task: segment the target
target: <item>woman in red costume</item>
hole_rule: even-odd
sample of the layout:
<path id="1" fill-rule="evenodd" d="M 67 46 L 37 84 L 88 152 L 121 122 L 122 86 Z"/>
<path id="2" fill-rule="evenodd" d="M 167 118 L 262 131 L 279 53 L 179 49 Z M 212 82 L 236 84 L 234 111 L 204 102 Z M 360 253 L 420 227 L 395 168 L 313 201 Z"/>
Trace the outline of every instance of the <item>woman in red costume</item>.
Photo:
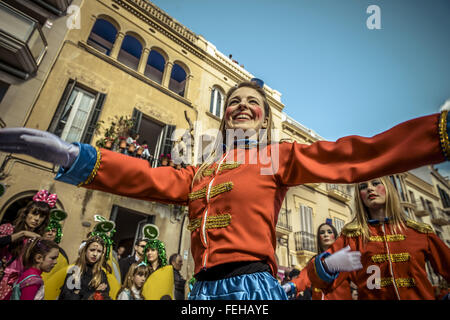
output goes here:
<path id="1" fill-rule="evenodd" d="M 25 128 L 0 129 L 0 151 L 24 153 L 62 166 L 56 180 L 88 188 L 135 198 L 189 206 L 189 228 L 191 232 L 191 249 L 195 264 L 195 276 L 197 280 L 190 294 L 190 299 L 236 299 L 243 300 L 266 299 L 287 299 L 286 294 L 275 278 L 277 267 L 275 259 L 276 237 L 275 229 L 281 205 L 289 187 L 307 183 L 321 182 L 330 183 L 349 183 L 363 181 L 387 174 L 402 172 L 428 164 L 443 162 L 450 154 L 446 112 L 410 120 L 371 138 L 352 136 L 342 138 L 335 142 L 319 141 L 310 145 L 272 141 L 272 112 L 262 84 L 256 82 L 241 82 L 229 90 L 225 99 L 225 115 L 221 122 L 215 146 L 200 167 L 190 166 L 180 170 L 170 167 L 151 168 L 146 161 L 81 143 L 70 144 L 48 132 Z M 337 270 L 353 270 L 359 267 L 359 252 L 344 251 L 329 257 L 329 265 Z"/>
<path id="2" fill-rule="evenodd" d="M 429 225 L 408 219 L 402 210 L 397 192 L 387 177 L 382 177 L 359 183 L 355 185 L 355 209 L 356 215 L 353 221 L 345 226 L 339 239 L 325 252 L 317 257 L 307 265 L 308 275 L 313 285 L 327 292 L 331 291 L 340 286 L 342 282 L 349 277 L 357 286 L 359 299 L 383 299 L 392 300 L 435 299 L 433 288 L 428 278 L 425 266 L 429 260 L 434 270 L 448 281 L 450 277 L 450 250 L 442 240 L 437 236 Z M 335 252 L 344 252 L 349 250 L 361 252 L 361 268 L 348 273 L 339 274 L 333 267 L 328 266 L 327 255 L 331 258 Z"/>
<path id="3" fill-rule="evenodd" d="M 307 268 L 303 268 L 299 275 L 299 276 L 283 286 L 283 288 L 287 294 L 299 296 L 300 293 L 310 289 L 312 300 L 352 300 L 350 285 L 350 280 L 342 281 L 342 284 L 334 290 L 330 291 L 326 294 L 320 289 L 312 286 L 308 276 Z M 338 233 L 335 227 L 328 223 L 322 223 L 317 230 L 317 246 L 318 254 L 322 253 L 330 247 L 335 242 L 338 237 Z"/>

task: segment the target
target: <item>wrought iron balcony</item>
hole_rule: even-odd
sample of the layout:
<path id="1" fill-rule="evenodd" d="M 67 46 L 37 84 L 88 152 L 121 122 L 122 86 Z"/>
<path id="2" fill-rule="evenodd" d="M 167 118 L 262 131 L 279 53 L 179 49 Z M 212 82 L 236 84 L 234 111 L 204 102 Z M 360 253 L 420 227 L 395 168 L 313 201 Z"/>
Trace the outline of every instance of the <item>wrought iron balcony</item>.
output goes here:
<path id="1" fill-rule="evenodd" d="M 278 218 L 277 227 L 283 229 L 287 231 L 292 232 L 292 228 L 291 221 L 290 216 L 291 218 L 291 213 L 290 215 L 291 210 L 281 209 L 279 213 Z"/>
<path id="2" fill-rule="evenodd" d="M 432 223 L 440 226 L 449 225 L 450 223 L 450 219 L 449 219 L 447 214 L 445 214 L 444 210 L 439 208 L 438 209 L 431 213 L 431 221 Z"/>
<path id="3" fill-rule="evenodd" d="M 327 184 L 327 189 L 328 195 L 340 201 L 347 202 L 351 200 L 351 195 L 348 191 L 343 185 L 333 184 Z"/>
<path id="4" fill-rule="evenodd" d="M 414 202 L 415 207 L 414 208 L 414 214 L 418 217 L 428 216 L 431 214 L 429 208 L 428 208 L 421 202 Z"/>
<path id="5" fill-rule="evenodd" d="M 316 236 L 313 234 L 303 231 L 298 231 L 300 232 L 295 232 L 294 235 L 295 245 L 296 251 L 304 251 L 317 252 L 316 240 Z"/>
<path id="6" fill-rule="evenodd" d="M 28 79 L 30 76 L 35 74 L 44 56 L 47 49 L 47 42 L 42 32 L 38 22 L 14 8 L 5 3 L 0 2 L 0 69 L 6 72 L 23 79 Z"/>

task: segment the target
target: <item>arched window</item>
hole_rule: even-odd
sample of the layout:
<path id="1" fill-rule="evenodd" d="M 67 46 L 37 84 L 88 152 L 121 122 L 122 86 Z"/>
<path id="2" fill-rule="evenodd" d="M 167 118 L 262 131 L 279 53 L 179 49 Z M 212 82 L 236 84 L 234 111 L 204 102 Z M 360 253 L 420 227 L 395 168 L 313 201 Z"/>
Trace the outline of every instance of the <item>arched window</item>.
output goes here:
<path id="1" fill-rule="evenodd" d="M 175 92 L 181 96 L 184 97 L 185 93 L 185 89 L 186 83 L 187 74 L 185 70 L 179 64 L 175 63 L 173 66 L 170 80 L 169 85 L 169 89 Z"/>
<path id="2" fill-rule="evenodd" d="M 121 49 L 118 56 L 118 60 L 122 63 L 135 70 L 137 70 L 139 65 L 140 58 L 142 53 L 143 46 L 142 46 L 141 42 L 131 35 L 126 35 L 124 38 Z"/>
<path id="3" fill-rule="evenodd" d="M 211 113 L 220 118 L 222 118 L 223 113 L 223 109 L 225 97 L 222 91 L 217 87 L 213 87 L 211 94 L 210 109 L 210 113 Z"/>
<path id="4" fill-rule="evenodd" d="M 109 55 L 117 36 L 117 28 L 110 22 L 103 19 L 97 19 L 92 29 L 87 42 L 89 45 L 106 54 Z"/>
<path id="5" fill-rule="evenodd" d="M 162 83 L 163 75 L 164 70 L 166 61 L 162 54 L 155 50 L 151 50 L 148 59 L 144 74 L 149 78 L 160 84 Z"/>

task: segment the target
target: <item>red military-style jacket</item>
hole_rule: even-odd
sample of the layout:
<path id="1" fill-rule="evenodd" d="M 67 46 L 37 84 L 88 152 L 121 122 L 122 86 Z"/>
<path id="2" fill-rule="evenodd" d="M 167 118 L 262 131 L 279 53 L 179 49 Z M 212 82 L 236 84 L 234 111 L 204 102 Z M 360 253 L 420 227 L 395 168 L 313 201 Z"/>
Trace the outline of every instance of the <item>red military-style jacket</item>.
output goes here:
<path id="1" fill-rule="evenodd" d="M 402 300 L 424 299 L 435 300 L 435 295 L 432 285 L 428 279 L 425 265 L 428 260 L 434 270 L 441 275 L 448 281 L 450 280 L 450 250 L 444 242 L 434 233 L 432 228 L 428 225 L 410 220 L 406 220 L 406 227 L 404 231 L 395 233 L 390 222 L 387 218 L 385 222 L 380 222 L 372 219 L 369 226 L 370 236 L 365 242 L 361 235 L 361 230 L 353 223 L 346 225 L 343 230 L 341 235 L 326 252 L 333 253 L 349 245 L 352 251 L 361 251 L 361 262 L 364 268 L 351 272 L 345 272 L 334 280 L 327 279 L 318 261 L 319 257 L 307 265 L 308 275 L 313 285 L 327 292 L 331 291 L 340 286 L 341 282 L 348 278 L 355 283 L 358 289 L 358 299 L 363 300 L 371 299 Z"/>
<path id="2" fill-rule="evenodd" d="M 308 288 L 311 288 L 312 300 L 352 300 L 352 298 L 349 279 L 342 281 L 339 286 L 327 291 L 326 293 L 322 290 L 318 288 L 313 286 L 308 276 L 308 268 L 303 268 L 300 273 L 299 276 L 291 280 L 295 285 L 295 288 L 297 292 L 297 296 Z"/>
<path id="3" fill-rule="evenodd" d="M 312 182 L 349 183 L 367 180 L 384 175 L 406 171 L 427 164 L 445 161 L 439 138 L 445 134 L 445 129 L 440 130 L 440 118 L 446 121 L 446 116 L 435 114 L 404 122 L 385 132 L 370 138 L 355 136 L 344 137 L 335 142 L 319 141 L 309 145 L 295 143 L 276 143 L 265 146 L 244 146 L 248 149 L 234 149 L 207 170 L 205 176 L 198 182 L 192 183 L 197 167 L 190 167 L 178 170 L 170 167 L 150 168 L 148 162 L 103 149 L 98 150 L 88 178 L 79 185 L 89 188 L 139 199 L 169 203 L 188 205 L 191 236 L 191 249 L 195 264 L 195 273 L 224 263 L 242 261 L 266 261 L 270 266 L 274 276 L 277 271 L 275 257 L 276 239 L 275 228 L 280 208 L 288 187 Z M 77 172 L 76 168 L 70 168 L 67 172 L 62 170 L 55 179 L 68 182 L 71 172 Z M 83 160 L 77 160 L 72 167 L 82 166 Z"/>

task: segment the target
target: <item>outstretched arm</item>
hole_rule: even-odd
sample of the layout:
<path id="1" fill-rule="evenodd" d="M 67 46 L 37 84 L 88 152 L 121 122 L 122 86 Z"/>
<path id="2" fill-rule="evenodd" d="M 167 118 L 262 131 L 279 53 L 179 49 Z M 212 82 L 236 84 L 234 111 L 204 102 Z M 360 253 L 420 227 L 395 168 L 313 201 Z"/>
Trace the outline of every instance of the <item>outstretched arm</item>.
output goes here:
<path id="1" fill-rule="evenodd" d="M 447 131 L 447 112 L 414 119 L 404 122 L 384 132 L 370 138 L 358 136 L 350 136 L 339 139 L 335 142 L 325 141 L 319 141 L 310 145 L 281 143 L 279 152 L 280 164 L 277 176 L 282 184 L 289 186 L 307 183 L 321 182 L 330 183 L 351 183 L 369 180 L 373 178 L 406 171 L 425 165 L 443 162 L 449 157 L 449 143 Z"/>
<path id="2" fill-rule="evenodd" d="M 170 167 L 158 168 L 151 168 L 147 161 L 127 156 L 103 149 L 95 148 L 87 144 L 76 143 L 70 144 L 51 133 L 39 130 L 26 128 L 0 129 L 0 151 L 26 154 L 45 161 L 61 166 L 55 179 L 60 181 L 97 190 L 135 198 L 169 203 L 182 204 L 187 204 L 191 183 L 196 170 L 192 167 L 179 170 Z"/>

